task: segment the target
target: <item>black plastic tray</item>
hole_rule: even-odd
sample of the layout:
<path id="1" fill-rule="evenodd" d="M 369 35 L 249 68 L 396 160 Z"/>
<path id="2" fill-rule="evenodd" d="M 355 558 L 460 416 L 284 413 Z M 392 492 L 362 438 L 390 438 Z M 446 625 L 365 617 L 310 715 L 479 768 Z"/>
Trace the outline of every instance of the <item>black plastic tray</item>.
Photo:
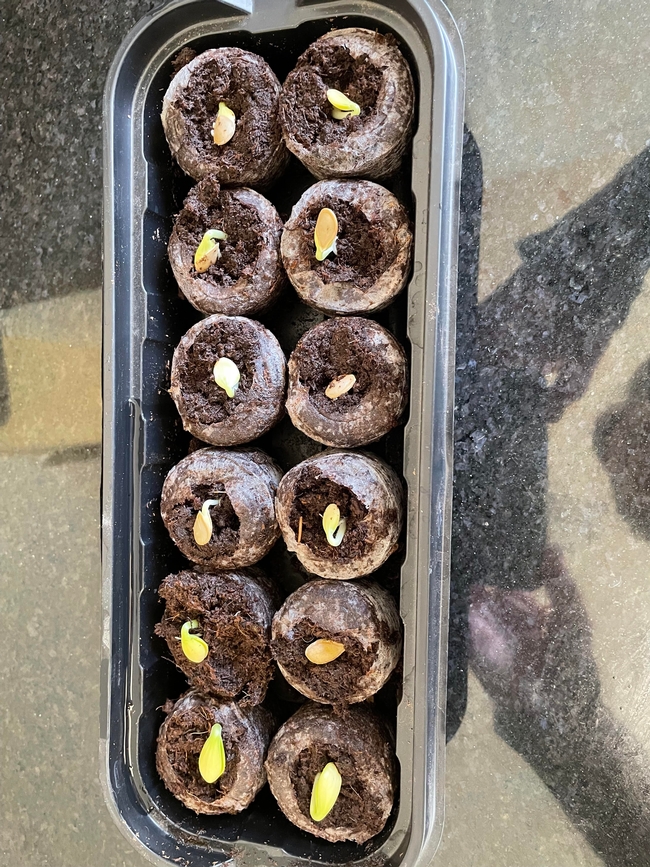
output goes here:
<path id="1" fill-rule="evenodd" d="M 107 803 L 120 827 L 155 864 L 215 865 L 232 858 L 238 865 L 328 863 L 402 864 L 429 863 L 442 829 L 447 613 L 451 494 L 454 328 L 459 178 L 462 139 L 463 61 L 457 30 L 446 8 L 435 0 L 396 0 L 384 3 L 293 0 L 185 0 L 168 4 L 141 21 L 122 45 L 109 76 L 105 97 L 105 157 L 104 432 L 102 549 L 104 625 L 102 667 L 102 777 Z M 386 438 L 374 449 L 405 475 L 408 492 L 408 521 L 398 592 L 405 639 L 401 702 L 389 687 L 377 700 L 396 721 L 396 747 L 401 771 L 400 796 L 385 831 L 366 845 L 330 844 L 299 831 L 282 816 L 266 788 L 250 809 L 235 817 L 196 817 L 166 792 L 154 769 L 154 744 L 165 698 L 178 696 L 185 687 L 152 631 L 161 613 L 156 591 L 162 577 L 183 565 L 158 516 L 160 491 L 165 474 L 187 451 L 187 439 L 167 391 L 171 354 L 181 335 L 200 316 L 179 295 L 167 262 L 166 247 L 172 220 L 191 184 L 172 162 L 158 118 L 176 52 L 187 43 L 199 50 L 220 45 L 239 45 L 264 55 L 282 81 L 300 54 L 317 37 L 333 27 L 362 26 L 396 34 L 412 67 L 417 87 L 417 128 L 411 153 L 398 176 L 387 183 L 410 209 L 415 228 L 414 270 L 408 291 L 377 318 L 409 349 L 411 369 L 409 422 Z M 322 318 L 288 292 L 264 320 L 288 352 L 306 327 Z M 258 443 L 286 469 L 320 448 L 285 422 Z M 294 159 L 281 184 L 267 194 L 283 216 L 314 179 Z M 290 589 L 301 580 L 278 546 L 266 568 Z"/>

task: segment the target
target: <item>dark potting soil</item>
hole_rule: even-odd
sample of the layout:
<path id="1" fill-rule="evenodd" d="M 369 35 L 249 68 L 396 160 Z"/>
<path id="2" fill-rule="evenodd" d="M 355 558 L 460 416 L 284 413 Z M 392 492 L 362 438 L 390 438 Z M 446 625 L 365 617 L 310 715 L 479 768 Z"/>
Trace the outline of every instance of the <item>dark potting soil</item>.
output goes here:
<path id="1" fill-rule="evenodd" d="M 235 551 L 239 542 L 239 532 L 240 522 L 229 498 L 222 486 L 217 484 L 213 486 L 203 483 L 191 485 L 191 492 L 192 496 L 183 502 L 175 503 L 172 509 L 172 523 L 180 540 L 191 539 L 193 544 L 193 528 L 197 513 L 201 508 L 204 502 L 209 499 L 218 499 L 220 503 L 210 508 L 213 530 L 210 542 L 203 548 L 207 551 L 217 551 L 222 554 L 229 555 Z"/>
<path id="2" fill-rule="evenodd" d="M 220 422 L 233 412 L 238 405 L 247 400 L 247 393 L 253 381 L 255 359 L 259 351 L 259 343 L 255 330 L 242 322 L 223 319 L 208 325 L 187 349 L 187 357 L 178 368 L 185 415 L 202 424 L 208 425 Z M 233 398 L 229 398 L 224 389 L 216 384 L 213 373 L 215 362 L 222 357 L 227 357 L 235 363 L 240 373 L 240 382 Z"/>
<path id="3" fill-rule="evenodd" d="M 342 778 L 342 784 L 339 796 L 331 812 L 318 824 L 323 827 L 333 827 L 342 826 L 356 830 L 369 829 L 373 835 L 381 830 L 381 817 L 377 816 L 372 800 L 363 779 L 363 769 L 367 763 L 365 759 L 365 752 L 349 751 L 344 744 L 337 745 L 316 743 L 309 748 L 301 751 L 291 771 L 290 776 L 301 812 L 310 820 L 310 809 L 311 794 L 315 777 L 329 761 L 335 763 Z"/>
<path id="4" fill-rule="evenodd" d="M 177 664 L 200 692 L 240 700 L 242 704 L 259 704 L 264 698 L 268 684 L 274 672 L 267 635 L 261 624 L 254 619 L 252 599 L 240 586 L 225 577 L 219 581 L 214 575 L 194 572 L 187 572 L 167 578 L 160 587 L 160 594 L 166 601 L 165 617 L 156 627 L 155 633 L 166 640 Z M 190 662 L 183 653 L 179 638 L 182 625 L 189 620 L 198 620 L 198 632 L 211 649 L 205 660 L 198 664 Z"/>
<path id="5" fill-rule="evenodd" d="M 345 632 L 338 633 L 327 631 L 305 618 L 293 629 L 291 639 L 284 637 L 273 640 L 273 653 L 278 662 L 292 674 L 312 689 L 322 698 L 332 703 L 345 702 L 346 697 L 355 691 L 357 685 L 361 679 L 371 668 L 375 660 L 379 644 L 375 641 L 367 651 L 360 642 Z M 335 660 L 324 665 L 316 665 L 310 662 L 304 654 L 308 645 L 318 639 L 326 639 L 339 642 L 345 646 L 345 652 Z"/>
<path id="6" fill-rule="evenodd" d="M 264 228 L 261 218 L 256 210 L 238 200 L 234 194 L 227 190 L 221 190 L 218 180 L 211 178 L 203 181 L 190 192 L 178 217 L 175 226 L 179 239 L 189 250 L 192 261 L 196 250 L 206 231 L 216 228 L 226 233 L 227 239 L 219 242 L 221 257 L 204 272 L 198 273 L 192 266 L 191 273 L 192 278 L 208 281 L 217 287 L 230 287 L 242 277 L 251 276 L 260 253 Z"/>
<path id="7" fill-rule="evenodd" d="M 218 721 L 206 706 L 195 707 L 175 715 L 170 720 L 166 730 L 164 744 L 171 764 L 186 790 L 208 803 L 215 801 L 219 796 L 227 793 L 231 788 L 235 779 L 240 755 L 237 732 L 223 730 L 222 734 L 226 756 L 226 771 L 215 783 L 209 784 L 201 777 L 198 767 L 198 761 L 201 750 L 211 730 L 212 725 Z M 174 704 L 168 702 L 164 709 L 168 712 Z"/>
<path id="8" fill-rule="evenodd" d="M 301 472 L 296 482 L 294 498 L 291 508 L 289 521 L 294 533 L 298 534 L 299 520 L 302 516 L 302 532 L 301 541 L 305 544 L 317 555 L 334 561 L 347 562 L 365 554 L 368 529 L 362 522 L 368 510 L 349 488 L 337 484 L 323 476 L 318 469 L 307 466 Z M 334 547 L 329 544 L 322 526 L 322 516 L 327 506 L 334 502 L 340 509 L 341 517 L 347 520 L 346 532 L 340 546 Z"/>
<path id="9" fill-rule="evenodd" d="M 278 147 L 281 139 L 281 131 L 277 115 L 277 96 L 267 77 L 265 65 L 257 66 L 234 52 L 204 61 L 191 75 L 188 85 L 177 99 L 176 104 L 186 120 L 185 127 L 193 148 L 208 160 L 218 160 L 220 165 L 241 175 Z M 212 129 L 222 100 L 235 113 L 237 120 L 235 134 L 226 145 L 220 146 L 213 142 Z"/>
<path id="10" fill-rule="evenodd" d="M 350 133 L 360 130 L 373 111 L 382 85 L 383 71 L 371 63 L 367 55 L 354 59 L 345 46 L 314 43 L 301 57 L 296 67 L 288 76 L 284 86 L 281 107 L 284 125 L 298 143 L 307 148 L 320 144 L 338 143 L 343 146 Z M 325 94 L 330 87 L 344 93 L 361 107 L 360 115 L 336 121 L 332 116 L 332 107 Z"/>
<path id="11" fill-rule="evenodd" d="M 372 224 L 358 208 L 346 202 L 330 200 L 314 203 L 303 216 L 300 223 L 303 233 L 301 256 L 324 283 L 352 282 L 362 290 L 372 287 L 391 264 L 398 252 L 393 240 L 380 223 Z M 315 257 L 314 231 L 320 210 L 325 207 L 331 208 L 337 217 L 339 229 L 336 254 L 332 253 L 320 263 Z"/>
<path id="12" fill-rule="evenodd" d="M 390 383 L 393 379 L 391 366 L 375 352 L 371 352 L 363 322 L 343 319 L 330 321 L 329 327 L 314 330 L 304 337 L 296 356 L 300 381 L 309 389 L 310 399 L 318 411 L 327 415 L 344 414 L 355 408 L 366 394 L 373 383 Z M 351 390 L 334 401 L 325 395 L 325 390 L 331 381 L 346 374 L 353 374 L 357 379 Z"/>
<path id="13" fill-rule="evenodd" d="M 189 46 L 184 46 L 171 61 L 174 75 L 180 71 L 183 67 L 197 56 L 197 52 Z"/>
<path id="14" fill-rule="evenodd" d="M 205 694 L 223 697 L 239 701 L 243 706 L 259 704 L 264 699 L 268 684 L 272 677 L 273 669 L 267 638 L 259 625 L 246 620 L 241 615 L 229 616 L 216 613 L 205 616 L 189 615 L 183 619 L 165 620 L 156 627 L 156 634 L 166 639 L 179 665 L 185 671 L 193 687 Z M 198 619 L 199 627 L 196 631 L 206 642 L 211 651 L 203 663 L 195 664 L 184 658 L 179 639 L 181 626 L 187 619 Z"/>

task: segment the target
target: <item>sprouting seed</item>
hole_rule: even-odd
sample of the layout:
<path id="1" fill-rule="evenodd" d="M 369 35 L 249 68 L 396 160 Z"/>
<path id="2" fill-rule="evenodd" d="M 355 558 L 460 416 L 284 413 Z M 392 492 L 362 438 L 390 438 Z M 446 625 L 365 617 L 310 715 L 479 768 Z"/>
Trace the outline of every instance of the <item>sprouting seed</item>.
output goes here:
<path id="1" fill-rule="evenodd" d="M 337 120 L 342 120 L 349 117 L 358 116 L 361 110 L 359 105 L 355 102 L 347 97 L 345 94 L 338 90 L 331 88 L 327 90 L 327 99 L 333 107 L 332 112 L 332 117 Z"/>
<path id="2" fill-rule="evenodd" d="M 322 208 L 319 213 L 314 232 L 314 241 L 316 249 L 315 256 L 318 261 L 323 261 L 331 253 L 337 254 L 338 224 L 338 220 L 334 212 L 328 208 Z"/>
<path id="3" fill-rule="evenodd" d="M 214 379 L 217 385 L 224 390 L 229 398 L 233 398 L 240 382 L 240 372 L 236 364 L 230 359 L 226 357 L 221 357 L 215 364 L 213 370 Z"/>
<path id="4" fill-rule="evenodd" d="M 212 727 L 210 733 L 203 746 L 200 753 L 198 763 L 200 775 L 209 784 L 216 782 L 223 774 L 226 768 L 226 763 L 225 750 L 222 735 L 222 725 L 216 722 Z"/>
<path id="5" fill-rule="evenodd" d="M 317 639 L 309 644 L 305 651 L 305 655 L 310 662 L 317 665 L 324 665 L 335 660 L 345 652 L 345 646 L 339 642 L 327 639 Z"/>
<path id="6" fill-rule="evenodd" d="M 201 509 L 196 516 L 193 528 L 193 533 L 196 544 L 200 546 L 207 545 L 212 536 L 213 528 L 212 520 L 209 510 L 212 506 L 219 505 L 220 499 L 211 499 L 204 502 Z"/>
<path id="7" fill-rule="evenodd" d="M 334 401 L 348 392 L 356 384 L 356 378 L 354 374 L 346 374 L 335 378 L 329 384 L 325 390 L 325 396 Z"/>
<path id="8" fill-rule="evenodd" d="M 224 102 L 220 102 L 217 117 L 213 125 L 212 131 L 212 135 L 214 143 L 220 146 L 227 144 L 233 138 L 236 128 L 236 118 L 235 114 Z"/>
<path id="9" fill-rule="evenodd" d="M 199 273 L 203 273 L 221 257 L 221 250 L 218 242 L 227 240 L 227 233 L 217 229 L 212 229 L 205 232 L 202 239 L 195 252 L 194 259 L 194 264 L 195 270 Z"/>
<path id="10" fill-rule="evenodd" d="M 323 513 L 322 522 L 323 529 L 326 535 L 328 543 L 334 547 L 340 546 L 346 531 L 346 519 L 341 517 L 340 510 L 336 504 L 329 504 Z"/>
<path id="11" fill-rule="evenodd" d="M 192 662 L 197 664 L 201 662 L 207 657 L 209 650 L 207 643 L 199 636 L 191 633 L 190 630 L 198 629 L 199 625 L 198 620 L 191 620 L 184 623 L 181 629 L 181 647 L 186 658 Z"/>
<path id="12" fill-rule="evenodd" d="M 310 816 L 315 822 L 319 822 L 326 818 L 333 808 L 340 794 L 342 779 L 335 762 L 329 762 L 324 766 L 323 770 L 316 775 L 312 790 L 310 805 Z"/>

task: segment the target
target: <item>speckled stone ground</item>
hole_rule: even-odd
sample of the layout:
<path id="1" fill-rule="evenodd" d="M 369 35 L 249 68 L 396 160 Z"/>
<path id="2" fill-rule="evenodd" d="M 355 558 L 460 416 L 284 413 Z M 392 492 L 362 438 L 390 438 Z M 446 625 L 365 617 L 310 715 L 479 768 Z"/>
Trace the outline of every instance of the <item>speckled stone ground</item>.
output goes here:
<path id="1" fill-rule="evenodd" d="M 129 27 L 156 4 L 142 0 L 121 0 L 117 3 L 66 2 L 42 3 L 36 0 L 20 0 L 2 5 L 3 97 L 0 107 L 0 125 L 3 130 L 3 154 L 1 224 L 2 238 L 11 237 L 13 242 L 0 248 L 0 272 L 11 277 L 0 284 L 0 307 L 98 287 L 101 258 L 101 206 L 102 184 L 101 114 L 104 83 L 112 58 Z"/>
<path id="2" fill-rule="evenodd" d="M 650 91 L 650 3 L 579 0 L 572 4 L 533 0 L 449 0 L 465 41 L 467 57 L 467 123 L 476 141 L 466 202 L 462 291 L 467 302 L 475 292 L 481 313 L 469 303 L 459 322 L 459 430 L 474 481 L 462 479 L 456 504 L 457 543 L 480 544 L 475 556 L 456 559 L 445 829 L 436 864 L 452 867 L 644 867 L 648 856 L 633 849 L 648 823 L 650 732 L 650 619 L 648 506 L 646 493 L 650 284 L 645 272 L 648 252 L 647 95 Z M 101 95 L 110 60 L 127 30 L 153 4 L 21 0 L 2 9 L 3 129 L 0 268 L 0 627 L 2 710 L 0 718 L 0 863 L 29 867 L 135 867 L 146 862 L 117 831 L 102 801 L 98 772 L 100 600 L 99 596 Z M 467 592 L 474 562 L 495 570 L 507 593 L 531 586 L 529 595 L 475 597 L 475 672 L 467 674 Z M 516 488 L 531 492 L 528 526 L 515 514 L 517 532 L 494 549 L 494 535 L 477 527 L 477 516 L 490 507 L 521 507 Z M 539 726 L 532 737 L 520 704 L 531 699 L 525 676 L 514 681 L 498 664 L 514 648 L 544 650 L 531 661 Z M 555 618 L 547 587 L 557 588 L 558 574 L 541 587 L 537 571 L 546 542 L 562 552 L 565 606 Z M 548 735 L 559 720 L 573 736 L 565 743 Z M 625 168 L 620 191 L 596 195 Z M 505 623 L 511 627 L 494 655 L 493 639 Z M 473 407 L 471 396 L 486 393 L 495 403 Z M 533 626 L 545 625 L 525 644 L 531 611 Z M 472 391 L 472 362 L 484 377 Z M 576 220 L 564 216 L 586 201 Z M 630 814 L 634 833 L 622 832 Z"/>

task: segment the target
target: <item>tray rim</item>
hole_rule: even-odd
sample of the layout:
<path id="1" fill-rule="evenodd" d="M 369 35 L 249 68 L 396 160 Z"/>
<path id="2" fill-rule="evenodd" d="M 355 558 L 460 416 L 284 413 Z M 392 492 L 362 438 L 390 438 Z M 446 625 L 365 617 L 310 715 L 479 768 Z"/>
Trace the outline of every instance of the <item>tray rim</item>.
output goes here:
<path id="1" fill-rule="evenodd" d="M 444 100 L 438 95 L 437 105 L 434 91 L 431 126 L 434 122 L 433 114 L 437 108 L 444 120 L 441 151 L 452 155 L 452 165 L 441 166 L 440 177 L 429 179 L 428 198 L 436 191 L 436 180 L 440 210 L 432 221 L 437 231 L 437 238 L 432 238 L 431 223 L 428 224 L 426 236 L 427 262 L 432 258 L 436 264 L 436 297 L 428 302 L 438 301 L 441 293 L 446 294 L 448 305 L 446 310 L 435 303 L 423 318 L 414 308 L 414 297 L 422 293 L 423 276 L 416 271 L 409 287 L 409 337 L 413 350 L 413 357 L 420 356 L 419 377 L 420 394 L 426 406 L 426 384 L 423 372 L 427 346 L 433 344 L 434 376 L 434 388 L 430 389 L 432 401 L 435 393 L 442 398 L 447 412 L 437 436 L 444 441 L 434 446 L 433 442 L 422 443 L 419 426 L 409 421 L 405 434 L 405 469 L 408 462 L 407 453 L 416 448 L 420 464 L 423 456 L 429 460 L 430 476 L 434 474 L 434 464 L 440 476 L 436 501 L 432 502 L 432 491 L 421 487 L 413 493 L 409 484 L 409 505 L 417 508 L 418 520 L 422 523 L 424 507 L 420 504 L 428 499 L 429 506 L 425 518 L 430 530 L 434 528 L 441 543 L 431 562 L 431 551 L 428 560 L 427 577 L 437 574 L 441 583 L 431 595 L 429 580 L 424 593 L 421 588 L 417 599 L 405 601 L 416 609 L 416 634 L 425 633 L 430 641 L 430 615 L 445 608 L 448 593 L 449 539 L 451 504 L 451 428 L 453 412 L 453 367 L 456 264 L 454 252 L 457 244 L 458 204 L 460 157 L 462 141 L 462 102 L 464 79 L 464 61 L 458 32 L 446 6 L 437 0 L 404 0 L 421 16 L 427 16 L 436 28 L 444 51 L 445 75 Z M 114 347 L 114 322 L 113 311 L 114 289 L 118 267 L 116 259 L 115 232 L 116 200 L 114 183 L 114 101 L 117 81 L 124 61 L 139 38 L 156 22 L 175 10 L 198 5 L 197 0 L 175 0 L 145 16 L 128 34 L 116 56 L 107 80 L 104 104 L 104 178 L 105 184 L 104 207 L 104 354 L 103 380 L 104 422 L 102 488 L 102 607 L 103 611 L 101 732 L 100 743 L 102 788 L 110 811 L 123 832 L 148 858 L 159 864 L 170 863 L 167 859 L 153 852 L 133 828 L 128 825 L 117 804 L 109 766 L 111 749 L 108 714 L 111 708 L 112 623 L 113 611 L 113 489 L 115 409 L 114 377 L 120 377 L 123 385 L 125 372 L 128 376 L 129 401 L 132 419 L 132 451 L 134 459 L 131 469 L 134 476 L 140 470 L 137 458 L 139 452 L 137 419 L 140 413 L 136 397 L 138 383 L 132 378 L 133 370 L 126 371 L 115 364 Z M 444 702 L 440 699 L 433 721 L 422 719 L 425 709 L 420 705 L 418 715 L 413 708 L 407 715 L 404 699 L 398 708 L 398 727 L 403 728 L 407 716 L 428 733 L 435 727 L 434 748 L 435 755 L 431 755 L 431 737 L 424 738 L 428 748 L 424 760 L 425 767 L 435 771 L 435 778 L 432 782 L 426 773 L 419 778 L 421 802 L 433 808 L 433 818 L 430 809 L 420 811 L 414 830 L 413 790 L 409 799 L 410 817 L 408 847 L 399 860 L 409 864 L 433 857 L 442 833 L 443 811 L 442 791 L 444 756 Z M 251 29 L 243 26 L 251 21 L 249 17 L 253 11 L 253 0 L 220 0 L 215 6 L 215 16 L 209 24 L 195 25 L 177 33 L 158 47 L 147 67 L 148 75 L 140 76 L 139 85 L 148 78 L 150 83 L 155 57 L 173 54 L 177 47 L 198 36 L 233 29 L 222 25 L 234 23 L 237 29 Z M 353 15 L 373 18 L 388 26 L 394 26 L 394 22 L 386 19 L 400 15 L 385 4 L 370 2 L 338 2 L 330 0 L 313 0 L 305 2 L 290 0 L 275 0 L 279 4 L 303 11 L 305 20 Z M 409 661 L 411 668 L 408 673 L 405 659 L 405 696 L 407 679 L 413 677 L 425 682 L 427 700 L 431 694 L 444 697 L 446 684 L 446 623 L 442 617 L 434 651 L 439 664 L 434 677 L 430 678 L 428 672 L 415 672 L 415 636 L 411 644 L 413 658 Z M 139 225 L 146 202 L 146 185 L 144 199 L 132 198 L 129 224 L 133 228 Z M 130 713 L 126 721 L 125 752 L 130 756 L 129 742 L 137 731 L 137 726 L 129 726 Z M 426 340 L 425 320 L 431 315 L 435 320 L 435 339 Z M 131 120 L 131 148 L 141 146 L 133 134 L 140 119 L 134 110 Z M 128 280 L 132 290 L 136 284 L 132 249 L 129 261 Z M 279 850 L 272 850 L 274 856 L 296 863 L 308 863 Z M 417 765 L 416 747 L 417 729 L 410 745 L 413 767 Z M 228 15 L 217 23 L 216 13 L 217 7 L 228 11 Z M 134 334 L 130 358 L 136 358 L 138 349 Z M 403 569 L 412 564 L 413 552 L 409 549 Z M 133 556 L 137 561 L 139 546 L 137 537 L 133 542 Z M 218 862 L 229 857 L 226 853 L 213 850 Z M 129 655 L 131 669 L 136 651 L 131 641 Z M 136 169 L 132 162 L 130 183 L 134 184 Z M 444 204 L 451 213 L 447 221 L 443 220 Z M 435 59 L 437 76 L 440 76 L 440 57 Z M 416 165 L 424 156 L 414 156 L 414 175 Z M 169 833 L 170 825 L 158 825 L 164 832 Z M 430 152 L 429 174 L 435 162 Z M 432 135 L 429 145 L 432 152 L 436 144 Z M 137 612 L 130 610 L 130 618 L 137 618 Z M 137 678 L 137 671 L 129 670 L 129 675 Z M 402 605 L 406 591 L 402 585 Z M 413 393 L 413 379 L 416 375 L 412 372 L 411 388 Z M 432 649 L 429 645 L 427 656 L 429 660 Z M 263 28 L 257 27 L 253 32 L 263 32 Z M 434 459 L 431 454 L 437 448 L 438 452 Z M 383 846 L 373 856 L 382 854 Z M 264 28 L 279 30 L 276 22 L 274 27 Z M 128 485 L 132 478 L 122 480 Z M 413 432 L 414 427 L 418 427 L 417 436 Z M 132 107 L 137 101 L 135 92 Z M 271 855 L 270 850 L 259 849 Z M 420 578 L 414 584 L 422 584 Z M 401 803 L 400 814 L 405 806 Z M 144 154 L 137 154 L 144 160 Z M 363 863 L 363 860 L 349 863 Z M 424 406 L 419 418 L 424 414 Z M 170 48 L 176 42 L 178 46 Z"/>

